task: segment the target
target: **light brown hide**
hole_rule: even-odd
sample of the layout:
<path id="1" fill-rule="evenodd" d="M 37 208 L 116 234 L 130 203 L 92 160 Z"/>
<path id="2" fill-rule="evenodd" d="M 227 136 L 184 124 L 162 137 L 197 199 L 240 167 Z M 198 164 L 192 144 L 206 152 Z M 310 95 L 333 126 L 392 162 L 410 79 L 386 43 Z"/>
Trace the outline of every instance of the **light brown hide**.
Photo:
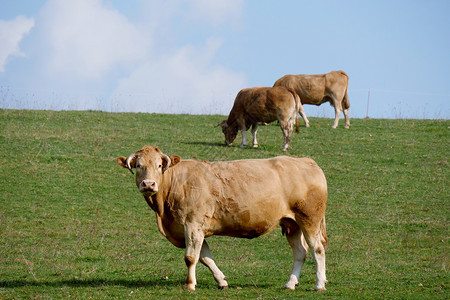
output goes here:
<path id="1" fill-rule="evenodd" d="M 301 74 L 297 75 L 286 75 L 276 81 L 273 87 L 281 86 L 293 89 L 298 95 L 302 104 L 307 104 L 320 105 L 325 102 L 329 102 L 335 109 L 336 116 L 333 128 L 337 128 L 340 113 L 343 112 L 346 120 L 345 126 L 347 129 L 350 125 L 348 110 L 350 106 L 348 95 L 348 75 L 342 71 L 332 71 L 326 74 L 308 75 Z M 309 127 L 309 123 L 302 107 L 298 110 Z"/>
<path id="2" fill-rule="evenodd" d="M 311 158 L 295 158 L 284 156 L 267 159 L 260 159 L 217 162 L 209 162 L 194 160 L 181 160 L 179 156 L 170 156 L 172 165 L 163 173 L 165 155 L 157 148 L 147 146 L 132 155 L 130 168 L 136 168 L 136 184 L 141 191 L 146 201 L 155 212 L 159 229 L 166 238 L 177 247 L 187 247 L 185 258 L 189 271 L 187 285 L 188 289 L 195 289 L 195 265 L 198 259 L 210 268 L 220 288 L 227 285 L 225 278 L 213 261 L 203 257 L 202 253 L 210 253 L 204 238 L 214 235 L 220 235 L 247 238 L 254 238 L 269 232 L 281 225 L 289 240 L 295 236 L 299 243 L 303 232 L 309 245 L 314 251 L 323 256 L 323 275 L 318 276 L 317 290 L 323 289 L 326 282 L 325 277 L 324 247 L 326 243 L 325 212 L 327 201 L 327 186 L 325 177 L 319 166 Z M 141 190 L 143 181 L 154 182 L 158 189 Z M 126 169 L 125 157 L 119 157 L 116 161 Z M 287 288 L 291 288 L 300 272 L 292 270 L 296 277 Z"/>
<path id="3" fill-rule="evenodd" d="M 256 138 L 256 134 L 258 123 L 269 123 L 278 120 L 284 136 L 284 146 L 283 150 L 285 151 L 289 148 L 290 138 L 293 131 L 294 122 L 297 126 L 295 131 L 299 133 L 298 122 L 298 112 L 301 105 L 300 100 L 296 94 L 292 89 L 281 87 L 255 87 L 241 90 L 236 97 L 232 108 L 229 114 L 228 119 L 219 124 L 225 136 L 225 143 L 231 146 L 240 130 L 243 136 L 242 148 L 246 145 L 245 136 L 245 132 L 252 126 L 253 140 L 253 146 L 257 148 L 258 144 Z"/>

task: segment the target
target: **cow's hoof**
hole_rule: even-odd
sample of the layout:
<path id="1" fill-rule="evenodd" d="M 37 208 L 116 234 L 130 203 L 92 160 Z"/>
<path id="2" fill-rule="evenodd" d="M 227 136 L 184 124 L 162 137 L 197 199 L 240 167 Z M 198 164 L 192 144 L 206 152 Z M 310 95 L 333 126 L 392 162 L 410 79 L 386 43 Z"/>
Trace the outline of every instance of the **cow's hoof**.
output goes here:
<path id="1" fill-rule="evenodd" d="M 343 128 L 348 129 L 349 129 L 350 126 L 346 126 Z"/>
<path id="2" fill-rule="evenodd" d="M 292 279 L 291 277 L 290 280 L 285 284 L 284 288 L 287 289 L 291 290 L 295 290 L 295 287 L 299 285 L 299 283 L 297 279 L 296 280 L 295 276 L 291 275 Z"/>
<path id="3" fill-rule="evenodd" d="M 254 148 L 258 148 L 258 144 L 254 144 L 253 147 Z"/>
<path id="4" fill-rule="evenodd" d="M 326 291 L 326 288 L 324 287 L 320 288 L 316 288 L 315 290 L 318 292 L 322 292 Z"/>
<path id="5" fill-rule="evenodd" d="M 240 148 L 242 149 L 246 148 L 246 145 L 241 145 Z"/>
<path id="6" fill-rule="evenodd" d="M 224 285 L 226 286 L 218 286 L 219 291 L 220 290 L 224 290 L 228 289 L 228 285 Z"/>
<path id="7" fill-rule="evenodd" d="M 307 129 L 308 128 L 310 127 L 310 124 L 307 124 L 305 125 Z"/>
<path id="8" fill-rule="evenodd" d="M 195 291 L 195 284 L 187 284 L 185 287 L 185 289 L 191 291 Z"/>
<path id="9" fill-rule="evenodd" d="M 295 290 L 295 286 L 297 285 L 293 284 L 288 284 L 288 283 L 283 287 L 286 289 L 294 291 Z"/>

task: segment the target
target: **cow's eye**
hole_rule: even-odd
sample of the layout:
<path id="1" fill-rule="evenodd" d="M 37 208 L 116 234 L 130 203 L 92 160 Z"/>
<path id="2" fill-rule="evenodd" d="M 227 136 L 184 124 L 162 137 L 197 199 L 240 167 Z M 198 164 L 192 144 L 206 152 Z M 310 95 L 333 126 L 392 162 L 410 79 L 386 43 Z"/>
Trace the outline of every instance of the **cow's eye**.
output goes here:
<path id="1" fill-rule="evenodd" d="M 136 164 L 136 168 L 141 168 L 141 165 L 140 164 Z"/>
<path id="2" fill-rule="evenodd" d="M 158 168 L 162 168 L 162 165 L 160 164 L 159 163 Z"/>

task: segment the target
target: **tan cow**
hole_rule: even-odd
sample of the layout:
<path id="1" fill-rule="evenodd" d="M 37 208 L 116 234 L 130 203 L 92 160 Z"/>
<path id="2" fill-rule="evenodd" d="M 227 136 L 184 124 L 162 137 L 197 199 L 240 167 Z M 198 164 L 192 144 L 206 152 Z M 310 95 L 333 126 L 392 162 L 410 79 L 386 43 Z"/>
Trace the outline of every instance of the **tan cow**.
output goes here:
<path id="1" fill-rule="evenodd" d="M 215 235 L 249 238 L 254 238 L 272 231 L 280 225 L 292 249 L 294 260 L 291 274 L 285 288 L 295 290 L 309 245 L 316 263 L 316 290 L 325 290 L 326 279 L 325 270 L 325 246 L 327 241 L 325 219 L 325 212 L 327 201 L 327 181 L 321 169 L 311 158 L 295 158 L 284 156 L 267 159 L 260 159 L 214 162 L 209 162 L 194 160 L 183 160 L 177 155 L 167 156 L 157 148 L 147 146 L 127 157 L 120 157 L 116 160 L 121 166 L 130 170 L 136 167 L 136 185 L 148 204 L 155 212 L 159 231 L 175 246 L 185 249 L 185 262 L 188 268 L 187 289 L 195 291 L 196 283 L 195 268 L 199 260 L 210 269 L 220 288 L 226 288 L 228 284 L 223 273 L 219 270 L 214 261 L 205 238 Z"/>
<path id="2" fill-rule="evenodd" d="M 283 151 L 287 151 L 290 145 L 290 139 L 293 131 L 294 123 L 297 123 L 296 132 L 299 133 L 298 122 L 298 112 L 301 105 L 300 100 L 293 90 L 282 87 L 255 87 L 241 90 L 236 97 L 232 108 L 227 119 L 217 125 L 222 127 L 222 130 L 225 136 L 225 143 L 230 147 L 236 138 L 239 130 L 241 131 L 242 137 L 241 149 L 246 146 L 245 132 L 252 126 L 253 142 L 253 147 L 258 147 L 258 143 L 256 135 L 258 127 L 258 122 L 262 122 L 269 123 L 273 121 L 278 120 L 284 136 L 284 144 Z"/>
<path id="3" fill-rule="evenodd" d="M 332 128 L 337 128 L 341 112 L 343 112 L 345 117 L 345 128 L 350 128 L 349 111 L 350 105 L 348 95 L 348 75 L 342 71 L 333 71 L 326 74 L 310 75 L 286 75 L 276 81 L 274 86 L 282 86 L 294 89 L 299 96 L 302 104 L 307 104 L 320 105 L 325 102 L 329 102 L 335 109 L 335 119 Z M 301 105 L 299 111 L 306 124 L 306 127 L 309 127 L 309 122 Z"/>

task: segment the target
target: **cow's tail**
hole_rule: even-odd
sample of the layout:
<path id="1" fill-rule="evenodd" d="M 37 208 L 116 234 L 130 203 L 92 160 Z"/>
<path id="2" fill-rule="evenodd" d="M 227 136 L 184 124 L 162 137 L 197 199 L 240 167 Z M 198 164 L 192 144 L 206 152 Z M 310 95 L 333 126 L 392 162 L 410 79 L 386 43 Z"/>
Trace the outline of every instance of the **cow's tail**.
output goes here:
<path id="1" fill-rule="evenodd" d="M 325 249 L 327 248 L 328 238 L 326 232 L 325 216 L 323 216 L 323 217 L 320 224 L 320 241 L 322 245 L 324 248 Z M 305 236 L 303 233 L 301 236 L 301 242 L 302 246 L 306 249 L 307 252 L 309 250 L 309 246 L 307 242 L 306 241 Z"/>
<path id="2" fill-rule="evenodd" d="M 292 95 L 293 95 L 295 106 L 295 125 L 296 127 L 295 132 L 298 133 L 300 132 L 299 127 L 300 127 L 299 118 L 299 112 L 301 104 L 300 99 L 300 98 L 296 92 L 291 88 L 287 88 Z"/>
<path id="3" fill-rule="evenodd" d="M 343 109 L 348 109 L 350 108 L 350 104 L 348 94 L 348 84 L 345 91 L 345 94 L 343 100 Z"/>
<path id="4" fill-rule="evenodd" d="M 326 232 L 326 228 L 325 215 L 324 215 L 321 221 L 320 227 L 321 237 L 321 242 L 324 248 L 326 248 L 328 242 L 328 238 Z"/>
<path id="5" fill-rule="evenodd" d="M 341 71 L 342 74 L 346 76 L 347 80 L 347 82 L 344 96 L 343 101 L 343 109 L 348 109 L 350 108 L 350 104 L 348 94 L 348 83 L 349 79 L 347 74 L 345 72 Z"/>

